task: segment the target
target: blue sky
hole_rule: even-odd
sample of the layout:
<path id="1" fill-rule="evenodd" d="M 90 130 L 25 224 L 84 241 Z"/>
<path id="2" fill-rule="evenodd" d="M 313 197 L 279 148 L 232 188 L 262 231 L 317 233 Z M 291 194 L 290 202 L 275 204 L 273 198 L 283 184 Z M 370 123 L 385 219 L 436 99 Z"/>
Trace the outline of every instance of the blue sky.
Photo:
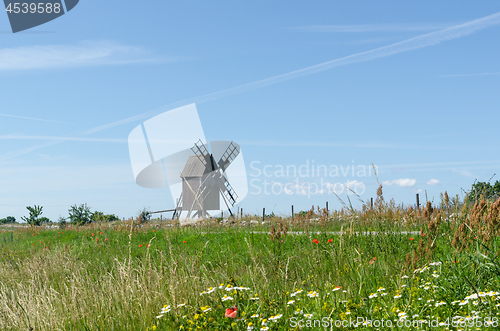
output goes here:
<path id="1" fill-rule="evenodd" d="M 175 207 L 168 189 L 146 189 L 135 184 L 126 139 L 133 128 L 149 118 L 176 107 L 195 102 L 208 140 L 233 140 L 241 145 L 249 178 L 249 194 L 240 204 L 245 212 L 260 213 L 264 206 L 267 212 L 287 213 L 293 203 L 296 211 L 329 202 L 332 209 L 341 205 L 331 191 L 346 186 L 357 188 L 363 201 L 375 196 L 377 177 L 338 170 L 340 175 L 311 176 L 312 164 L 341 169 L 377 166 L 386 197 L 392 197 L 399 203 L 414 203 L 416 192 L 436 202 L 445 190 L 454 196 L 469 188 L 475 180 L 486 181 L 500 169 L 498 126 L 500 93 L 500 6 L 497 1 L 483 1 L 480 7 L 471 2 L 331 1 L 177 1 L 150 1 L 148 5 L 82 0 L 72 11 L 55 20 L 27 31 L 12 34 L 6 12 L 0 20 L 0 217 L 27 215 L 26 205 L 44 205 L 44 215 L 56 221 L 73 204 L 87 203 L 91 208 L 123 217 L 135 216 L 142 207 L 158 210 Z M 308 164 L 309 176 L 285 176 L 275 171 Z M 268 182 L 275 191 L 265 195 L 264 179 Z"/>

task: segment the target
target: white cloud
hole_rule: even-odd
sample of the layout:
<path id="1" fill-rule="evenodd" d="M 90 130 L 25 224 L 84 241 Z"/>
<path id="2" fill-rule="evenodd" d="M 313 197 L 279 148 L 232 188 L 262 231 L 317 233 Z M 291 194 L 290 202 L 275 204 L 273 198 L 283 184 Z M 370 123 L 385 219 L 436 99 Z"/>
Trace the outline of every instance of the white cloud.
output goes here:
<path id="1" fill-rule="evenodd" d="M 402 187 L 411 187 L 415 185 L 416 183 L 416 179 L 404 178 L 400 179 L 393 180 L 387 181 L 383 181 L 382 183 L 383 185 L 387 185 L 389 186 L 394 185 Z"/>
<path id="2" fill-rule="evenodd" d="M 454 169 L 450 169 L 454 172 L 466 177 L 475 178 L 477 178 L 477 176 L 473 174 L 469 171 L 465 169 L 458 169 L 452 168 Z"/>
<path id="3" fill-rule="evenodd" d="M 0 135 L 0 140 L 31 140 L 54 141 L 73 141 L 96 142 L 120 143 L 127 143 L 127 139 L 123 138 L 87 138 L 83 137 L 61 136 L 41 136 L 19 135 Z"/>
<path id="4" fill-rule="evenodd" d="M 437 185 L 442 183 L 439 180 L 435 179 L 431 179 L 425 183 L 428 185 Z"/>
<path id="5" fill-rule="evenodd" d="M 466 77 L 483 76 L 500 75 L 500 72 L 485 72 L 483 73 L 462 74 L 458 74 L 444 75 L 440 75 L 436 77 Z"/>
<path id="6" fill-rule="evenodd" d="M 201 103 L 214 100 L 219 98 L 273 85 L 279 83 L 328 70 L 333 68 L 355 63 L 365 62 L 394 55 L 400 53 L 437 45 L 443 42 L 460 38 L 500 23 L 500 12 L 491 15 L 433 32 L 424 34 L 385 46 L 347 56 L 297 70 L 215 92 L 172 103 L 150 111 L 103 125 L 98 126 L 82 132 L 76 133 L 74 135 L 86 135 L 156 115 L 167 110 L 191 103 Z M 53 142 L 49 144 L 41 144 L 0 156 L 0 160 L 10 159 L 60 142 Z M 0 54 L 0 71 L 6 65 L 2 63 L 6 49 L 1 49 Z M 54 61 L 42 61 L 40 63 L 55 66 Z M 127 45 L 124 50 L 118 47 L 117 53 L 127 53 Z M 102 62 L 103 58 L 98 56 L 96 60 L 89 62 Z M 109 62 L 109 56 L 104 56 L 108 63 L 115 64 L 114 60 Z M 15 62 L 8 53 L 7 59 Z M 39 53 L 47 55 L 45 49 Z M 79 66 L 78 62 L 69 64 Z M 11 69 L 13 62 L 6 68 Z M 26 50 L 24 50 L 21 54 L 26 55 Z"/>
<path id="7" fill-rule="evenodd" d="M 6 114 L 0 113 L 0 116 L 7 117 L 25 119 L 39 121 L 50 122 L 64 124 L 72 124 L 70 123 L 64 122 L 52 120 L 38 118 L 30 117 L 15 115 Z"/>
<path id="8" fill-rule="evenodd" d="M 108 41 L 87 41 L 72 45 L 50 45 L 26 46 L 0 49 L 0 71 L 40 69 L 77 67 L 103 65 L 112 65 L 155 61 L 148 54 L 146 50 L 140 47 L 130 46 Z"/>
<path id="9" fill-rule="evenodd" d="M 442 29 L 451 25 L 449 24 L 423 23 L 405 23 L 403 24 L 376 24 L 354 25 L 315 25 L 292 28 L 289 30 L 296 30 L 308 32 L 316 32 L 339 33 L 349 33 L 372 32 L 403 32 L 424 31 L 428 31 Z"/>

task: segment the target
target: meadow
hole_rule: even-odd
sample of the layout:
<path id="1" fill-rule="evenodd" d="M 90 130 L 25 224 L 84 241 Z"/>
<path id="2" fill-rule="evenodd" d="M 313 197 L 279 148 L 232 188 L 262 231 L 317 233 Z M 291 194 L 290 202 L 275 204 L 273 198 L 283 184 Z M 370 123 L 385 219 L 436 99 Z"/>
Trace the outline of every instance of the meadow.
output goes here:
<path id="1" fill-rule="evenodd" d="M 440 201 L 417 208 L 404 208 L 384 199 L 380 186 L 373 208 L 366 202 L 357 210 L 348 202 L 339 211 L 327 211 L 318 207 L 294 217 L 272 216 L 261 223 L 261 216 L 247 215 L 222 222 L 218 219 L 210 219 L 195 225 L 185 226 L 158 220 L 145 223 L 138 219 L 57 229 L 40 227 L 2 227 L 0 234 L 0 330 L 7 330 L 336 330 L 372 329 L 377 330 L 457 330 L 498 329 L 500 308 L 500 265 L 499 260 L 500 200 L 470 202 L 442 195 Z"/>

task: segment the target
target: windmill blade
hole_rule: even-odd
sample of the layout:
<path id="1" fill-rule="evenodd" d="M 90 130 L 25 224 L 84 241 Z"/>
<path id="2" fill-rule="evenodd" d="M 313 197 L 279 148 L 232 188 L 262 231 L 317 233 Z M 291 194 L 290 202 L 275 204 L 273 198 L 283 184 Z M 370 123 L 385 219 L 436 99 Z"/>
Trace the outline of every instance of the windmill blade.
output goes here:
<path id="1" fill-rule="evenodd" d="M 226 178 L 222 173 L 220 173 L 221 177 L 220 178 L 222 182 L 221 185 L 222 183 L 220 190 L 225 201 L 227 201 L 232 205 L 230 206 L 234 206 L 238 197 L 238 196 Z"/>
<path id="2" fill-rule="evenodd" d="M 190 149 L 193 151 L 194 155 L 196 155 L 202 164 L 205 165 L 208 163 L 207 156 L 209 156 L 208 150 L 201 140 L 199 140 L 199 141 L 195 143 L 193 147 Z"/>
<path id="3" fill-rule="evenodd" d="M 239 155 L 240 151 L 240 149 L 238 145 L 232 141 L 231 141 L 229 145 L 224 152 L 218 163 L 219 168 L 223 171 L 225 171 L 231 162 Z"/>

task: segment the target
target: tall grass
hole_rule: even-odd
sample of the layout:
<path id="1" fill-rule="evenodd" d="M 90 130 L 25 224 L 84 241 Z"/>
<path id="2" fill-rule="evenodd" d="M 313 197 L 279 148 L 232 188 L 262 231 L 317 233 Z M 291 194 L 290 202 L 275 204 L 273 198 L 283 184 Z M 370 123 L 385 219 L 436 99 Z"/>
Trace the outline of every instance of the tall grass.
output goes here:
<path id="1" fill-rule="evenodd" d="M 255 307 L 240 301 L 241 307 L 259 310 L 261 315 L 283 313 L 292 316 L 292 308 L 286 304 L 296 289 L 314 290 L 320 293 L 324 304 L 308 308 L 315 313 L 342 318 L 341 314 L 352 311 L 365 316 L 374 316 L 380 312 L 370 297 L 381 287 L 398 291 L 403 276 L 412 274 L 415 269 L 437 260 L 447 264 L 443 265 L 440 296 L 450 304 L 454 300 L 487 289 L 497 289 L 500 272 L 497 256 L 500 202 L 478 202 L 475 206 L 461 205 L 457 199 L 443 198 L 439 207 L 429 203 L 421 209 L 398 207 L 393 201 L 385 202 L 380 188 L 374 208 L 365 203 L 358 211 L 348 204 L 341 210 L 328 212 L 314 207 L 306 214 L 294 218 L 278 217 L 268 219 L 268 223 L 249 226 L 251 215 L 222 224 L 212 219 L 196 226 L 184 227 L 159 225 L 154 222 L 139 226 L 133 221 L 60 230 L 29 228 L 4 230 L 0 235 L 10 240 L 0 240 L 2 251 L 0 258 L 0 330 L 141 330 L 156 326 L 165 330 L 177 329 L 195 314 L 204 315 L 200 308 L 210 303 L 217 312 L 227 308 L 222 301 L 199 294 L 220 284 L 249 287 L 252 295 L 258 295 L 260 302 Z M 204 329 L 228 329 L 247 330 L 248 319 L 244 318 L 244 324 L 225 324 L 223 315 L 214 312 L 213 320 L 206 319 Z M 165 303 L 175 307 L 183 303 L 189 308 L 185 313 L 177 310 L 169 317 L 155 318 Z M 333 300 L 332 288 L 342 287 Z M 275 329 L 288 328 L 272 324 Z"/>

